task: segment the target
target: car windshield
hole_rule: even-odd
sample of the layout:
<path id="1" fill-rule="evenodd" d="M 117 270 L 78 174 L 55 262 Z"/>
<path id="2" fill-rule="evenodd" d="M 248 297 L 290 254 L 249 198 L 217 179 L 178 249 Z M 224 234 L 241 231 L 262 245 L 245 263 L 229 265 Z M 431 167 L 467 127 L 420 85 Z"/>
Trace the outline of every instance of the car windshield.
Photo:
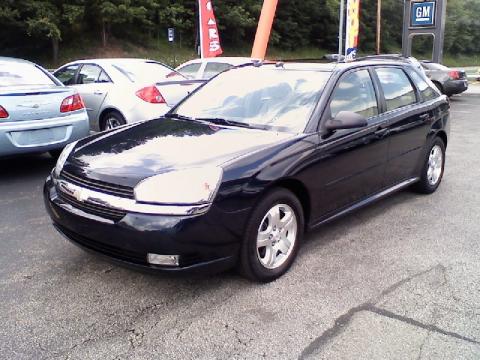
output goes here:
<path id="1" fill-rule="evenodd" d="M 279 68 L 272 66 L 263 66 L 259 68 L 250 66 L 227 71 L 214 78 L 200 89 L 189 97 L 174 110 L 171 114 L 196 119 L 203 119 L 224 120 L 249 126 L 296 133 L 303 131 L 325 84 L 331 74 L 330 72 Z"/>
<path id="2" fill-rule="evenodd" d="M 111 64 L 131 81 L 134 82 L 145 83 L 149 82 L 150 83 L 160 81 L 165 81 L 167 77 L 177 76 L 181 78 L 181 75 L 164 65 L 154 62 L 128 61 Z"/>
<path id="3" fill-rule="evenodd" d="M 35 66 L 31 64 L 25 63 L 16 63 L 8 62 L 6 63 L 0 63 L 0 86 L 4 87 L 9 86 L 36 85 L 56 85 L 54 81 L 41 70 Z"/>

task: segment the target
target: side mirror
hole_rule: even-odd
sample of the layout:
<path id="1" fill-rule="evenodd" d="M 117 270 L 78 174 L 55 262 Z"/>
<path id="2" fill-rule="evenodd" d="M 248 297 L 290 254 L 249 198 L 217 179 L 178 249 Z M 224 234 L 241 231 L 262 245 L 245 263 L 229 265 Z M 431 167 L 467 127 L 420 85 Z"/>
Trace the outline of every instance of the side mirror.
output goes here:
<path id="1" fill-rule="evenodd" d="M 325 124 L 325 128 L 330 131 L 341 129 L 351 129 L 364 127 L 368 125 L 367 119 L 363 116 L 354 112 L 348 111 L 340 111 L 334 119 L 327 120 Z"/>

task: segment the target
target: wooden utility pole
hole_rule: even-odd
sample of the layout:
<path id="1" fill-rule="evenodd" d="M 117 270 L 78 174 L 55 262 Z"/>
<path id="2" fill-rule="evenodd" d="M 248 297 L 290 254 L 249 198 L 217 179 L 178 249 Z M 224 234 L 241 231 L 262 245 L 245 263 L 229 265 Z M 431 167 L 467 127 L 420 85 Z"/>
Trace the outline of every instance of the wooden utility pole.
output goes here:
<path id="1" fill-rule="evenodd" d="M 380 54 L 381 50 L 381 0 L 377 0 L 377 18 L 376 37 L 376 53 L 377 55 Z"/>

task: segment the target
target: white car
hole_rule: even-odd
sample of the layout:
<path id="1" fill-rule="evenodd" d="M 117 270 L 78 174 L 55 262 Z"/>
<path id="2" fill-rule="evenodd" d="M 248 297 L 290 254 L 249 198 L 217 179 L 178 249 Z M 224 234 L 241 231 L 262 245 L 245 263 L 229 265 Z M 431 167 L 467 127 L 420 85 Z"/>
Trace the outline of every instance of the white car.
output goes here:
<path id="1" fill-rule="evenodd" d="M 54 76 L 67 86 L 75 88 L 83 99 L 87 109 L 91 130 L 106 130 L 129 123 L 157 118 L 163 115 L 198 86 L 201 82 L 188 80 L 176 71 L 161 63 L 152 60 L 142 59 L 123 59 L 103 59 L 81 60 L 66 64 L 54 72 Z"/>
<path id="2" fill-rule="evenodd" d="M 253 59 L 246 57 L 217 57 L 211 58 L 195 59 L 184 63 L 176 68 L 177 71 L 187 78 L 199 80 L 207 80 L 221 72 L 236 66 L 251 63 Z"/>

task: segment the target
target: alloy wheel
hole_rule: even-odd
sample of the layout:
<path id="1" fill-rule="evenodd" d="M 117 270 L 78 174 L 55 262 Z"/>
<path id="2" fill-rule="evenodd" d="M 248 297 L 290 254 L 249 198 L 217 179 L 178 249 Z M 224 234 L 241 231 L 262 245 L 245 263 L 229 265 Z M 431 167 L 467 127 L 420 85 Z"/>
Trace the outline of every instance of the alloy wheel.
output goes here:
<path id="1" fill-rule="evenodd" d="M 427 178 L 430 185 L 435 186 L 438 182 L 441 176 L 443 169 L 443 152 L 439 144 L 432 147 L 429 155 L 427 173 Z"/>
<path id="2" fill-rule="evenodd" d="M 272 207 L 265 215 L 262 220 L 258 229 L 257 238 L 257 256 L 262 266 L 268 269 L 275 269 L 284 264 L 291 254 L 297 238 L 298 228 L 298 224 L 295 212 L 289 205 L 283 204 L 277 204 Z"/>
<path id="3" fill-rule="evenodd" d="M 105 122 L 105 128 L 106 130 L 110 130 L 117 127 L 121 126 L 122 124 L 120 120 L 114 117 L 108 117 Z"/>

